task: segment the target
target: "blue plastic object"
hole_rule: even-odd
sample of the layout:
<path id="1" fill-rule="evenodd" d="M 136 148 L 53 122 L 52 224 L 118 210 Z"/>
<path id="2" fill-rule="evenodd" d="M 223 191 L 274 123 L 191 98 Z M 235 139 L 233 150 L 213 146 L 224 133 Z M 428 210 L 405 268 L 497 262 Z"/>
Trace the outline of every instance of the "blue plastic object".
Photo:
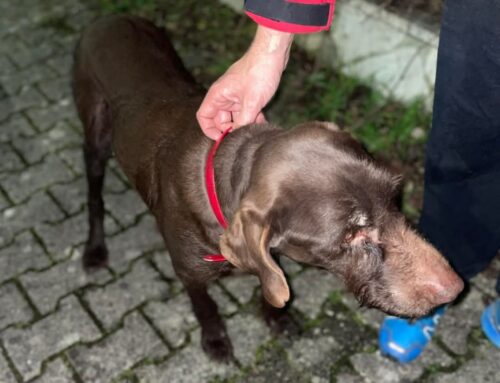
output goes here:
<path id="1" fill-rule="evenodd" d="M 489 340 L 498 348 L 500 348 L 500 299 L 498 299 L 494 302 L 486 307 L 481 317 L 481 324 L 483 331 Z"/>
<path id="2" fill-rule="evenodd" d="M 418 358 L 431 339 L 434 333 L 439 320 L 445 311 L 445 306 L 441 306 L 429 315 L 412 321 L 405 319 L 389 316 L 385 318 L 379 331 L 379 346 L 382 353 L 392 358 L 401 363 L 408 363 Z"/>

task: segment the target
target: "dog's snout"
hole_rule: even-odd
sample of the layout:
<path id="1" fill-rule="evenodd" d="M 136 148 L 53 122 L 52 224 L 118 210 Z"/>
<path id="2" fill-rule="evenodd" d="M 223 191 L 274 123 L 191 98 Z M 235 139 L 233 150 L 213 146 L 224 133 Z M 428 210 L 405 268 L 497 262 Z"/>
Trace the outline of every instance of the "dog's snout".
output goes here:
<path id="1" fill-rule="evenodd" d="M 429 275 L 421 286 L 423 295 L 433 304 L 437 306 L 451 302 L 456 299 L 456 298 L 464 288 L 464 284 L 460 277 L 450 269 L 449 271 L 437 274 Z"/>

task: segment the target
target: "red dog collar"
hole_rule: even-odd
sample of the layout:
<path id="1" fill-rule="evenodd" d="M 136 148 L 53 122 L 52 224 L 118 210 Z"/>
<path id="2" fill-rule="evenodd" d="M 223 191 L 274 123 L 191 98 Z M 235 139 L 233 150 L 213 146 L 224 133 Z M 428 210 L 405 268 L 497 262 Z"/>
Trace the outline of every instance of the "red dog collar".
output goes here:
<path id="1" fill-rule="evenodd" d="M 231 130 L 231 128 L 225 130 L 212 147 L 207 157 L 205 169 L 205 183 L 209 201 L 213 212 L 221 226 L 226 229 L 228 226 L 218 199 L 215 182 L 214 159 L 216 153 L 222 141 Z M 211 254 L 203 256 L 203 259 L 208 262 L 222 262 L 227 261 L 222 254 Z"/>

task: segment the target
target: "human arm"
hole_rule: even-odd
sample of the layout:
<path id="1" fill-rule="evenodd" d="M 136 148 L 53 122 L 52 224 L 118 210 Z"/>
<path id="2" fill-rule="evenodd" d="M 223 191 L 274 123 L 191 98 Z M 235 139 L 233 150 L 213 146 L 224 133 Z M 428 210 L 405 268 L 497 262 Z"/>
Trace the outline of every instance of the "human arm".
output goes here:
<path id="1" fill-rule="evenodd" d="M 231 127 L 236 128 L 252 123 L 265 121 L 262 110 L 272 98 L 278 87 L 282 74 L 286 67 L 294 34 L 320 31 L 328 28 L 333 14 L 334 0 L 303 0 L 306 4 L 281 0 L 246 0 L 245 7 L 247 15 L 259 24 L 255 37 L 248 51 L 236 62 L 211 86 L 197 113 L 197 119 L 204 133 L 212 139 L 217 139 L 223 131 Z"/>

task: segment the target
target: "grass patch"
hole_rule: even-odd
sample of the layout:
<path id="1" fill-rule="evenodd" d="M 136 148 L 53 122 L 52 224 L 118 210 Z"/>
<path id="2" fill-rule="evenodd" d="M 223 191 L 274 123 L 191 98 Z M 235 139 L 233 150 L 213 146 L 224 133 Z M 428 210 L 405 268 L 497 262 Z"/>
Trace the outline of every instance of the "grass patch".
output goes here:
<path id="1" fill-rule="evenodd" d="M 52 16 L 41 20 L 39 25 L 43 28 L 53 29 L 54 30 L 65 35 L 70 35 L 76 33 L 76 30 L 67 23 L 65 17 Z"/>
<path id="2" fill-rule="evenodd" d="M 147 12 L 151 12 L 155 10 L 157 2 L 156 0 L 99 0 L 99 4 L 103 11 L 107 13 L 124 13 Z"/>

